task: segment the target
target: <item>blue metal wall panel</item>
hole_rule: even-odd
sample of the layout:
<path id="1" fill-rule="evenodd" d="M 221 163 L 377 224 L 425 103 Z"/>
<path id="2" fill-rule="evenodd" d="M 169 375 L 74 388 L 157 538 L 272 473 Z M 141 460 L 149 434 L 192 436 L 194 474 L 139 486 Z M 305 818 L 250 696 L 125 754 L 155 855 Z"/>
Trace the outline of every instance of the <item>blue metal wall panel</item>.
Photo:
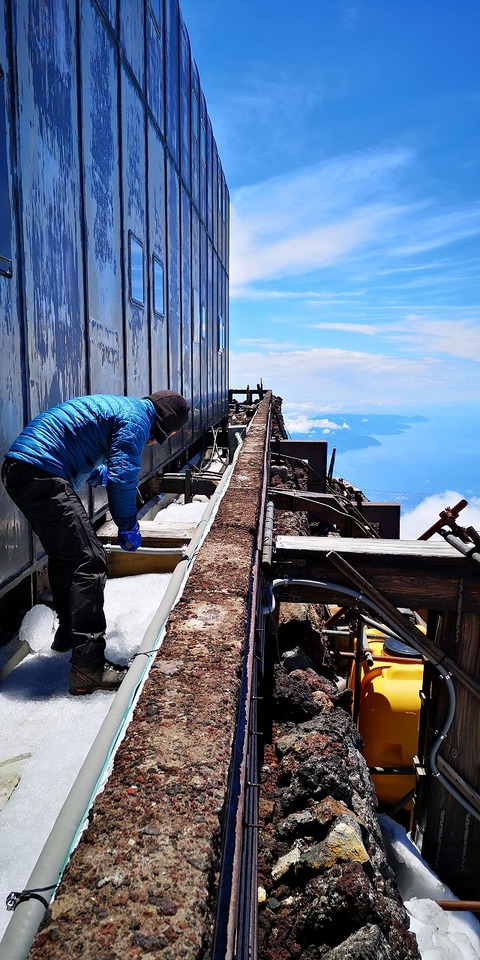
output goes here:
<path id="1" fill-rule="evenodd" d="M 124 261 L 128 269 L 125 286 L 125 342 L 126 394 L 141 397 L 149 392 L 149 316 L 147 294 L 147 272 L 149 261 L 149 252 L 147 247 L 145 182 L 146 152 L 145 112 L 143 103 L 138 96 L 128 74 L 122 69 L 121 80 L 122 128 L 122 173 Z M 141 250 L 141 262 L 138 266 L 143 294 L 137 298 L 133 286 L 132 270 L 137 266 L 131 255 L 132 242 Z"/>
<path id="2" fill-rule="evenodd" d="M 202 422 L 202 367 L 201 363 L 202 313 L 202 287 L 200 265 L 200 224 L 197 211 L 192 207 L 191 251 L 192 265 L 192 278 L 191 282 L 194 299 L 193 314 L 192 349 L 192 418 L 194 435 L 199 435 Z M 198 307 L 195 306 L 195 298 L 197 301 Z M 196 315 L 196 308 L 199 312 L 199 316 Z"/>
<path id="3" fill-rule="evenodd" d="M 214 209 L 213 194 L 213 133 L 210 121 L 207 121 L 207 128 L 206 151 L 206 171 L 207 213 L 206 226 L 209 237 L 213 239 L 213 213 Z"/>
<path id="4" fill-rule="evenodd" d="M 166 164 L 167 176 L 167 248 L 168 252 L 167 271 L 167 308 L 169 355 L 169 385 L 171 389 L 181 391 L 182 387 L 181 348 L 181 315 L 180 292 L 180 208 L 179 185 L 178 177 L 169 157 Z"/>
<path id="5" fill-rule="evenodd" d="M 212 233 L 211 233 L 213 245 L 216 251 L 218 248 L 218 192 L 218 158 L 216 145 L 214 140 L 212 140 L 212 155 L 211 159 L 212 167 L 211 183 L 212 199 Z"/>
<path id="6" fill-rule="evenodd" d="M 1 453 L 8 448 L 24 425 L 24 403 L 25 387 L 24 378 L 28 373 L 23 361 L 24 353 L 22 332 L 17 311 L 17 305 L 20 293 L 19 274 L 20 253 L 17 245 L 16 208 L 12 205 L 12 220 L 9 241 L 13 265 L 11 277 L 0 275 L 0 355 L 2 359 L 2 371 L 0 399 L 0 433 Z M 0 581 L 8 581 L 31 562 L 31 541 L 28 525 L 7 495 L 0 483 L 0 527 L 2 535 L 2 548 L 0 552 Z M 10 98 L 10 74 L 7 64 L 5 9 L 0 3 L 0 63 L 5 73 L 2 95 L 5 99 L 6 135 L 7 146 L 12 143 L 12 127 L 14 123 L 14 106 Z M 8 196 L 13 197 L 15 188 L 11 174 L 8 180 Z M 15 168 L 14 158 L 9 150 L 9 171 Z"/>
<path id="7" fill-rule="evenodd" d="M 209 302 L 208 279 L 208 242 L 206 230 L 202 228 L 200 238 L 200 266 L 201 282 L 200 291 L 201 309 L 205 312 L 204 323 L 204 329 L 202 332 L 200 343 L 200 381 L 201 403 L 201 424 L 205 425 L 209 423 L 208 396 L 208 377 L 209 373 L 208 352 L 208 320 Z"/>
<path id="8" fill-rule="evenodd" d="M 3 365 L 0 381 L 0 430 L 3 453 L 31 415 L 67 397 L 97 390 L 140 395 L 167 387 L 185 392 L 193 405 L 192 427 L 163 448 L 150 448 L 143 457 L 144 476 L 184 447 L 186 442 L 228 411 L 225 357 L 219 361 L 217 346 L 217 304 L 226 310 L 228 240 L 226 219 L 219 223 L 216 183 L 218 161 L 212 129 L 176 0 L 0 0 L 0 65 L 5 72 L 6 116 L 6 159 L 11 238 L 6 238 L 13 264 L 13 276 L 0 275 L 0 347 Z M 31 569 L 40 556 L 39 544 L 0 488 L 0 527 L 4 549 L 0 551 L 0 593 Z M 91 505 L 95 515 L 106 507 L 98 491 Z M 205 336 L 198 332 L 199 312 L 205 314 Z M 214 237 L 223 263 L 219 269 Z M 192 309 L 198 326 L 194 338 Z M 132 275 L 138 283 L 132 297 Z"/>
<path id="9" fill-rule="evenodd" d="M 46 3 L 41 0 L 32 0 L 27 4 L 13 5 L 18 56 L 18 162 L 21 175 L 23 234 L 23 274 L 30 385 L 29 410 L 31 416 L 69 396 L 85 392 L 86 384 L 85 334 L 81 250 L 81 199 L 77 120 L 77 84 L 75 18 L 75 7 L 67 0 Z"/>
<path id="10" fill-rule="evenodd" d="M 192 197 L 193 204 L 199 209 L 200 205 L 200 115 L 200 87 L 198 73 L 195 63 L 192 63 L 191 70 L 191 168 L 191 175 Z"/>
<path id="11" fill-rule="evenodd" d="M 90 392 L 116 393 L 123 392 L 124 378 L 123 314 L 122 292 L 123 288 L 120 197 L 119 142 L 116 53 L 108 33 L 92 7 L 90 0 L 82 0 L 82 44 L 81 53 L 82 99 L 81 127 L 83 140 L 85 227 L 85 251 L 88 297 L 89 380 L 88 388 Z"/>
<path id="12" fill-rule="evenodd" d="M 191 186 L 191 78 L 190 73 L 191 59 L 189 38 L 183 21 L 180 21 L 180 143 L 181 172 L 182 180 L 190 192 Z"/>
<path id="13" fill-rule="evenodd" d="M 207 423 L 213 422 L 213 393 L 214 389 L 216 356 L 214 338 L 214 312 L 215 308 L 214 297 L 214 260 L 212 243 L 209 237 L 207 243 L 206 277 L 207 291 L 207 404 Z"/>
<path id="14" fill-rule="evenodd" d="M 144 55 L 144 0 L 119 0 L 119 15 L 121 48 L 139 86 L 144 92 L 145 84 Z"/>
<path id="15" fill-rule="evenodd" d="M 167 289 L 167 255 L 165 157 L 164 147 L 154 127 L 150 125 L 148 131 L 148 208 L 150 267 L 151 271 L 153 257 L 163 268 L 164 282 L 163 286 L 164 314 L 155 313 L 153 300 L 154 294 L 154 284 L 150 284 L 150 306 L 152 345 L 150 362 L 151 376 L 151 391 L 169 388 L 168 356 Z"/>
<path id="16" fill-rule="evenodd" d="M 147 101 L 153 119 L 163 135 L 165 130 L 165 95 L 164 72 L 164 27 L 163 4 L 162 0 L 156 0 L 154 13 L 147 3 L 146 25 L 147 31 Z"/>
<path id="17" fill-rule="evenodd" d="M 113 29 L 116 30 L 117 16 L 117 0 L 98 0 L 99 5 L 103 11 Z"/>
<path id="18" fill-rule="evenodd" d="M 182 393 L 189 403 L 191 410 L 193 407 L 192 384 L 192 275 L 191 252 L 191 203 L 190 196 L 185 187 L 181 186 L 181 304 L 182 326 Z M 190 442 L 192 438 L 192 425 L 193 419 L 191 416 L 183 432 L 183 442 Z"/>
<path id="19" fill-rule="evenodd" d="M 200 178 L 200 204 L 199 206 L 201 219 L 207 226 L 207 195 L 208 191 L 207 172 L 207 113 L 206 109 L 205 98 L 201 95 L 200 102 L 200 168 L 199 172 Z"/>
<path id="20" fill-rule="evenodd" d="M 178 167 L 179 163 L 179 144 L 180 140 L 179 121 L 179 13 L 177 0 L 165 0 L 165 52 L 166 74 L 166 133 L 167 145 L 174 164 Z"/>

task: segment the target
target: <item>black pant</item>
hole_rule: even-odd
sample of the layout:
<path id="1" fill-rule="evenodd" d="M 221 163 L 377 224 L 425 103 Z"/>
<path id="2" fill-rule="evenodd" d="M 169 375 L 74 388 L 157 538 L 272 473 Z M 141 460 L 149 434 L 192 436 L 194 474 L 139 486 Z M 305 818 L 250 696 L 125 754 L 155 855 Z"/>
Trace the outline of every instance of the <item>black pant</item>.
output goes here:
<path id="1" fill-rule="evenodd" d="M 72 663 L 93 669 L 102 666 L 104 661 L 106 623 L 103 606 L 107 570 L 104 550 L 78 496 L 65 479 L 52 475 L 26 463 L 6 458 L 2 470 L 2 480 L 9 495 L 29 521 L 47 553 L 49 578 L 54 604 L 61 626 L 70 632 L 73 648 Z"/>

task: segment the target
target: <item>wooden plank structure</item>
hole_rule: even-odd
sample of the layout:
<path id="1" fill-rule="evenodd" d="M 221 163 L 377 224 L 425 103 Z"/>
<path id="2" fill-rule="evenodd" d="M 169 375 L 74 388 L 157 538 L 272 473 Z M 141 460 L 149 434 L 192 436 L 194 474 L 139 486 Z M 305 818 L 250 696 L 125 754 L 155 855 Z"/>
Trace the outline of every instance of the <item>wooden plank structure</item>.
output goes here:
<path id="1" fill-rule="evenodd" d="M 447 543 L 438 541 L 316 537 L 282 537 L 277 537 L 274 558 L 275 576 L 300 576 L 306 579 L 334 581 L 345 586 L 351 586 L 346 577 L 334 569 L 328 555 L 333 552 L 347 556 L 349 561 L 361 575 L 397 607 L 445 611 L 456 611 L 460 595 L 464 612 L 480 612 L 480 568 Z M 314 593 L 305 588 L 304 599 L 312 599 Z M 330 602 L 344 603 L 339 595 Z"/>
<path id="2" fill-rule="evenodd" d="M 480 699 L 480 567 L 445 541 L 406 541 L 383 539 L 278 536 L 276 540 L 271 567 L 272 579 L 292 578 L 293 583 L 277 592 L 277 598 L 310 602 L 326 601 L 344 606 L 360 601 L 345 596 L 340 589 L 324 587 L 321 591 L 294 581 L 318 581 L 353 588 L 381 602 L 386 610 L 398 616 L 397 608 L 421 609 L 428 623 L 425 647 L 452 675 L 456 698 L 456 709 L 450 729 L 436 756 L 436 765 L 447 786 L 432 774 L 428 759 L 447 712 L 445 683 L 434 668 L 426 664 L 420 727 L 419 755 L 412 833 L 425 859 L 460 898 L 478 900 L 480 896 L 480 760 L 478 752 Z M 474 813 L 468 812 L 457 797 L 465 799 Z M 456 797 L 449 792 L 449 785 L 456 793 Z"/>
<path id="3" fill-rule="evenodd" d="M 195 525 L 188 525 L 184 523 L 178 524 L 173 523 L 167 527 L 153 520 L 140 520 L 139 523 L 143 546 L 172 548 L 176 547 L 180 548 L 189 543 L 196 529 Z M 102 526 L 97 534 L 102 544 L 117 543 L 117 526 L 112 520 Z"/>
<path id="4" fill-rule="evenodd" d="M 171 573 L 183 557 L 183 548 L 189 543 L 196 527 L 183 524 L 166 527 L 152 520 L 140 520 L 139 525 L 142 538 L 142 548 L 133 554 L 118 549 L 117 526 L 113 521 L 108 521 L 96 532 L 105 549 L 109 577 L 123 577 L 151 573 Z"/>

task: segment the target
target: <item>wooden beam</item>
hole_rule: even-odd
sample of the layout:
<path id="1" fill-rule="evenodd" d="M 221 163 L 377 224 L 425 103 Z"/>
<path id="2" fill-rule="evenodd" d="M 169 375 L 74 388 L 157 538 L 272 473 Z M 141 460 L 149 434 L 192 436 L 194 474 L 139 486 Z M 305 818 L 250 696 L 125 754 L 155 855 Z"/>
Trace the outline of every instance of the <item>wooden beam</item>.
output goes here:
<path id="1" fill-rule="evenodd" d="M 462 605 L 465 612 L 480 612 L 480 579 L 477 565 L 463 556 L 449 544 L 441 541 L 407 541 L 387 539 L 292 537 L 280 537 L 276 539 L 272 570 L 275 579 L 283 576 L 334 582 L 344 586 L 350 586 L 348 579 L 339 571 L 333 572 L 326 555 L 333 550 L 338 554 L 345 555 L 358 572 L 397 607 L 420 608 L 436 610 L 456 610 L 460 592 L 462 596 Z M 330 602 L 347 603 L 338 596 Z M 302 593 L 307 601 L 308 587 Z"/>
<path id="2" fill-rule="evenodd" d="M 184 559 L 184 552 L 180 549 L 167 552 L 145 553 L 137 552 L 131 553 L 123 551 L 110 551 L 106 548 L 106 554 L 108 573 L 111 578 L 133 576 L 150 573 L 172 573 L 180 561 Z"/>
<path id="3" fill-rule="evenodd" d="M 142 546 L 172 548 L 176 547 L 180 548 L 184 545 L 189 543 L 195 530 L 195 525 L 190 526 L 184 525 L 166 527 L 155 521 L 140 520 L 139 523 L 142 540 Z M 103 544 L 113 543 L 117 544 L 117 526 L 113 521 L 109 521 L 102 526 L 97 533 L 98 537 Z"/>

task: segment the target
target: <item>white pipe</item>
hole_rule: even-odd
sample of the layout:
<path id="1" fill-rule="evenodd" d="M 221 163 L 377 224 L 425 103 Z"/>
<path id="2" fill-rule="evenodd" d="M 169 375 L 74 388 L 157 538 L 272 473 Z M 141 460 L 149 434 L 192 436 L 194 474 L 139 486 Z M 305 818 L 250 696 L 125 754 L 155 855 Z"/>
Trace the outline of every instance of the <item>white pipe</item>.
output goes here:
<path id="1" fill-rule="evenodd" d="M 108 777 L 112 767 L 114 755 L 126 731 L 127 725 L 163 636 L 169 614 L 180 598 L 194 558 L 206 535 L 229 482 L 242 445 L 238 445 L 231 464 L 227 468 L 208 504 L 182 559 L 174 570 L 160 605 L 145 634 L 141 645 L 125 678 L 115 696 L 109 711 L 70 791 L 28 881 L 25 890 L 32 891 L 41 890 L 46 904 L 34 898 L 19 902 L 0 942 L 0 957 L 4 960 L 26 960 L 48 903 L 52 898 L 68 861 L 81 835 L 90 808 L 99 790 Z"/>

